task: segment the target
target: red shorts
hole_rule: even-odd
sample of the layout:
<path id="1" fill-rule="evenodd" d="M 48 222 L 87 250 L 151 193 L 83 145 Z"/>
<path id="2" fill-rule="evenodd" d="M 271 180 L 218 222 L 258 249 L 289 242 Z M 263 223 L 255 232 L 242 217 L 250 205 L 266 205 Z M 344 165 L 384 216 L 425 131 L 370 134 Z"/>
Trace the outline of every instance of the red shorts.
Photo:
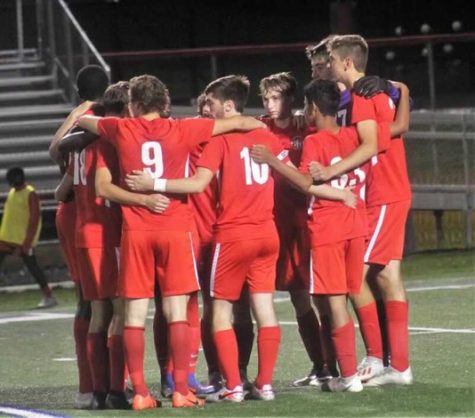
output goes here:
<path id="1" fill-rule="evenodd" d="M 274 235 L 265 238 L 215 243 L 214 247 L 210 283 L 210 294 L 212 297 L 231 301 L 239 300 L 244 283 L 248 284 L 250 293 L 273 293 L 275 289 L 275 282 L 276 262 L 278 257 L 279 245 L 277 233 Z"/>
<path id="2" fill-rule="evenodd" d="M 119 280 L 119 295 L 128 298 L 150 298 L 154 297 L 155 282 L 157 277 L 160 290 L 161 297 L 188 294 L 199 290 L 199 286 L 195 261 L 192 237 L 190 232 L 180 231 L 133 231 L 129 230 L 123 232 L 121 247 L 121 266 Z"/>
<path id="3" fill-rule="evenodd" d="M 57 233 L 60 244 L 66 263 L 69 272 L 72 280 L 75 282 L 79 281 L 79 269 L 76 256 L 75 237 L 75 219 L 76 213 L 74 200 L 71 202 L 65 203 L 59 205 L 56 215 L 56 225 Z"/>
<path id="4" fill-rule="evenodd" d="M 334 243 L 315 247 L 311 249 L 311 261 L 309 291 L 312 294 L 344 294 L 351 293 L 358 294 L 361 288 L 363 273 L 364 237 Z"/>
<path id="5" fill-rule="evenodd" d="M 76 253 L 79 270 L 80 281 L 83 295 L 86 301 L 114 298 L 118 296 L 118 276 L 119 264 L 118 255 L 119 249 L 115 247 L 106 247 L 102 248 L 77 248 Z"/>
<path id="6" fill-rule="evenodd" d="M 276 286 L 277 290 L 287 291 L 293 289 L 307 289 L 306 284 L 308 280 L 308 267 L 310 250 L 310 246 L 307 226 L 297 227 L 295 225 L 289 226 L 282 225 L 277 227 L 280 241 L 280 249 L 276 269 Z"/>
<path id="7" fill-rule="evenodd" d="M 405 232 L 405 226 L 409 210 L 411 205 L 411 201 L 407 200 L 379 206 L 367 207 L 368 230 L 369 232 L 366 243 L 366 248 L 364 256 L 364 263 L 371 264 L 387 265 L 390 260 L 402 260 Z"/>

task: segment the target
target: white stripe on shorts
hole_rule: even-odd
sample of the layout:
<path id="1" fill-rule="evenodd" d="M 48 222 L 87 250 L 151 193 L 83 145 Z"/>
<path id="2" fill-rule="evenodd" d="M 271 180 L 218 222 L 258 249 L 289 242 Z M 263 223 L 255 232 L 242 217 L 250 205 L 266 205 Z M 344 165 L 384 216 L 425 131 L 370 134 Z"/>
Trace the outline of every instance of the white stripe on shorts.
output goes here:
<path id="1" fill-rule="evenodd" d="M 369 243 L 368 247 L 364 256 L 364 262 L 367 263 L 369 259 L 371 252 L 373 249 L 381 229 L 384 221 L 386 210 L 387 205 L 382 205 L 381 208 L 376 227 Z"/>
<path id="2" fill-rule="evenodd" d="M 191 248 L 193 264 L 195 276 L 195 279 L 198 285 L 198 288 L 201 289 L 200 287 L 199 280 L 198 270 L 197 268 L 196 259 L 194 251 L 192 235 L 191 232 L 188 232 Z"/>
<path id="3" fill-rule="evenodd" d="M 310 249 L 310 281 L 309 292 L 311 296 L 314 290 L 314 282 L 313 265 L 313 261 L 312 252 Z"/>
<path id="4" fill-rule="evenodd" d="M 219 256 L 221 243 L 217 243 L 214 252 L 213 256 L 211 272 L 210 283 L 210 296 L 214 298 L 214 292 L 215 278 L 218 260 Z"/>

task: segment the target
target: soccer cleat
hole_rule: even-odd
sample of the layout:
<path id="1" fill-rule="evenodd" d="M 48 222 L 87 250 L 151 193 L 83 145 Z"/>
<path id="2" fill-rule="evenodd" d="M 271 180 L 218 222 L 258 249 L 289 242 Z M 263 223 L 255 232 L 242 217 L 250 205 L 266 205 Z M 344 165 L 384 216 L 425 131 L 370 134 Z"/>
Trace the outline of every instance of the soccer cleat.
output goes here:
<path id="1" fill-rule="evenodd" d="M 270 384 L 266 384 L 261 387 L 263 388 L 258 388 L 255 384 L 252 386 L 250 398 L 258 400 L 271 401 L 275 399 L 275 394 L 271 385 Z"/>
<path id="2" fill-rule="evenodd" d="M 92 402 L 93 398 L 93 392 L 89 392 L 85 393 L 78 392 L 76 395 L 74 403 L 74 408 L 77 409 L 91 409 Z"/>
<path id="3" fill-rule="evenodd" d="M 126 394 L 123 392 L 121 392 L 112 391 L 107 394 L 107 396 L 105 400 L 105 407 L 108 409 L 116 409 L 127 410 L 131 409 L 131 406 L 127 398 Z"/>
<path id="4" fill-rule="evenodd" d="M 91 404 L 91 410 L 101 410 L 106 408 L 106 407 L 105 403 L 107 394 L 102 392 L 98 392 L 94 391 L 93 396 Z"/>
<path id="5" fill-rule="evenodd" d="M 236 403 L 244 401 L 244 395 L 243 388 L 240 384 L 233 389 L 229 389 L 224 386 L 222 389 L 215 393 L 210 395 L 206 398 L 208 402 L 213 402 L 211 403 L 220 402 L 234 402 Z"/>
<path id="6" fill-rule="evenodd" d="M 374 377 L 366 382 L 364 386 L 372 387 L 390 384 L 405 385 L 409 385 L 413 383 L 413 377 L 412 372 L 410 367 L 402 372 L 399 371 L 391 367 L 387 367 L 380 375 Z"/>
<path id="7" fill-rule="evenodd" d="M 223 380 L 221 374 L 218 372 L 213 372 L 208 374 L 208 378 L 209 384 L 213 386 L 214 388 L 214 392 L 216 392 L 220 390 L 223 386 Z"/>
<path id="8" fill-rule="evenodd" d="M 382 359 L 376 357 L 370 356 L 365 356 L 362 360 L 358 366 L 357 371 L 358 369 L 358 376 L 363 383 L 376 376 L 380 375 L 384 370 L 384 365 Z"/>
<path id="9" fill-rule="evenodd" d="M 328 380 L 332 378 L 332 376 L 326 367 L 319 371 L 314 367 L 307 376 L 296 380 L 290 385 L 294 387 L 313 386 L 320 386 L 323 382 Z"/>
<path id="10" fill-rule="evenodd" d="M 206 400 L 198 398 L 195 394 L 193 394 L 190 390 L 187 395 L 183 395 L 179 392 L 174 392 L 172 396 L 172 407 L 177 408 L 184 408 L 203 407 Z"/>
<path id="11" fill-rule="evenodd" d="M 356 374 L 346 378 L 343 377 L 333 378 L 321 384 L 321 390 L 324 392 L 360 392 L 363 390 L 363 386 L 360 380 Z"/>
<path id="12" fill-rule="evenodd" d="M 51 296 L 49 297 L 43 297 L 37 305 L 36 307 L 39 309 L 44 309 L 53 307 L 57 305 L 58 303 L 55 297 Z"/>
<path id="13" fill-rule="evenodd" d="M 166 373 L 161 379 L 161 391 L 160 389 L 161 395 L 165 398 L 171 398 L 174 391 L 175 387 L 172 375 L 170 373 Z"/>
<path id="14" fill-rule="evenodd" d="M 140 410 L 151 409 L 161 407 L 161 402 L 155 399 L 149 394 L 145 396 L 140 395 L 136 394 L 133 399 L 132 405 L 132 409 L 135 410 Z"/>
<path id="15" fill-rule="evenodd" d="M 198 396 L 202 396 L 210 394 L 216 392 L 216 390 L 213 385 L 202 385 L 198 380 L 195 373 L 191 373 L 189 374 L 188 375 L 188 384 L 189 390 Z"/>

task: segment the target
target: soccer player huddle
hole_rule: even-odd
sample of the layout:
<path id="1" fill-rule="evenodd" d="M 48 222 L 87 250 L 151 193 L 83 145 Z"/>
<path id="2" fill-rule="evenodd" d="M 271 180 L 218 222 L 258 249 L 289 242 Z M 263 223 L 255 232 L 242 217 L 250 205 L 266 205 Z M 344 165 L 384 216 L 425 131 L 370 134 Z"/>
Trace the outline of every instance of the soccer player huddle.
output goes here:
<path id="1" fill-rule="evenodd" d="M 282 336 L 272 301 L 275 289 L 288 291 L 296 314 L 298 329 L 312 365 L 310 374 L 291 383 L 295 386 L 315 385 L 328 392 L 358 392 L 369 386 L 413 383 L 408 354 L 408 306 L 400 272 L 406 220 L 411 200 L 402 135 L 409 129 L 410 94 L 405 84 L 365 75 L 368 53 L 368 43 L 359 35 L 334 35 L 307 49 L 314 80 L 304 87 L 304 115 L 292 112 L 297 83 L 290 73 L 273 74 L 262 79 L 259 86 L 266 115 L 259 118 L 243 116 L 250 85 L 245 76 L 231 75 L 210 82 L 199 98 L 197 118 L 179 119 L 170 118 L 170 94 L 166 86 L 155 76 L 143 75 L 110 86 L 102 68 L 88 65 L 78 73 L 77 84 L 82 103 L 69 115 L 52 140 L 49 154 L 63 167 L 64 176 L 55 193 L 60 203 L 57 218 L 58 232 L 72 278 L 77 282 L 78 306 L 74 328 L 80 388 L 74 405 L 84 409 L 147 409 L 162 406 L 150 392 L 144 378 L 145 326 L 150 298 L 155 298 L 154 340 L 161 377 L 161 392 L 176 407 L 201 407 L 206 402 L 241 402 L 246 399 L 270 401 L 276 397 L 271 382 Z M 258 373 L 251 382 L 246 371 L 254 339 L 252 315 L 257 323 Z M 355 328 L 347 305 L 351 300 L 367 355 L 357 363 Z M 200 344 L 207 360 L 209 384 L 200 384 L 195 373 Z M 201 288 L 204 314 L 200 317 L 197 298 Z"/>

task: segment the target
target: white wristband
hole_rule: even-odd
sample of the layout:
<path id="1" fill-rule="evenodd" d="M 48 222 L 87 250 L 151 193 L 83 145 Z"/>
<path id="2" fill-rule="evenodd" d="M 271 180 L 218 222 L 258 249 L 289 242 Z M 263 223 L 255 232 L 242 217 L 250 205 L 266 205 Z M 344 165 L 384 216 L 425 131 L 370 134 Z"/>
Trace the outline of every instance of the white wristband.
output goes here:
<path id="1" fill-rule="evenodd" d="M 154 181 L 154 191 L 159 192 L 164 192 L 166 191 L 166 187 L 167 181 L 166 179 L 156 178 Z"/>

